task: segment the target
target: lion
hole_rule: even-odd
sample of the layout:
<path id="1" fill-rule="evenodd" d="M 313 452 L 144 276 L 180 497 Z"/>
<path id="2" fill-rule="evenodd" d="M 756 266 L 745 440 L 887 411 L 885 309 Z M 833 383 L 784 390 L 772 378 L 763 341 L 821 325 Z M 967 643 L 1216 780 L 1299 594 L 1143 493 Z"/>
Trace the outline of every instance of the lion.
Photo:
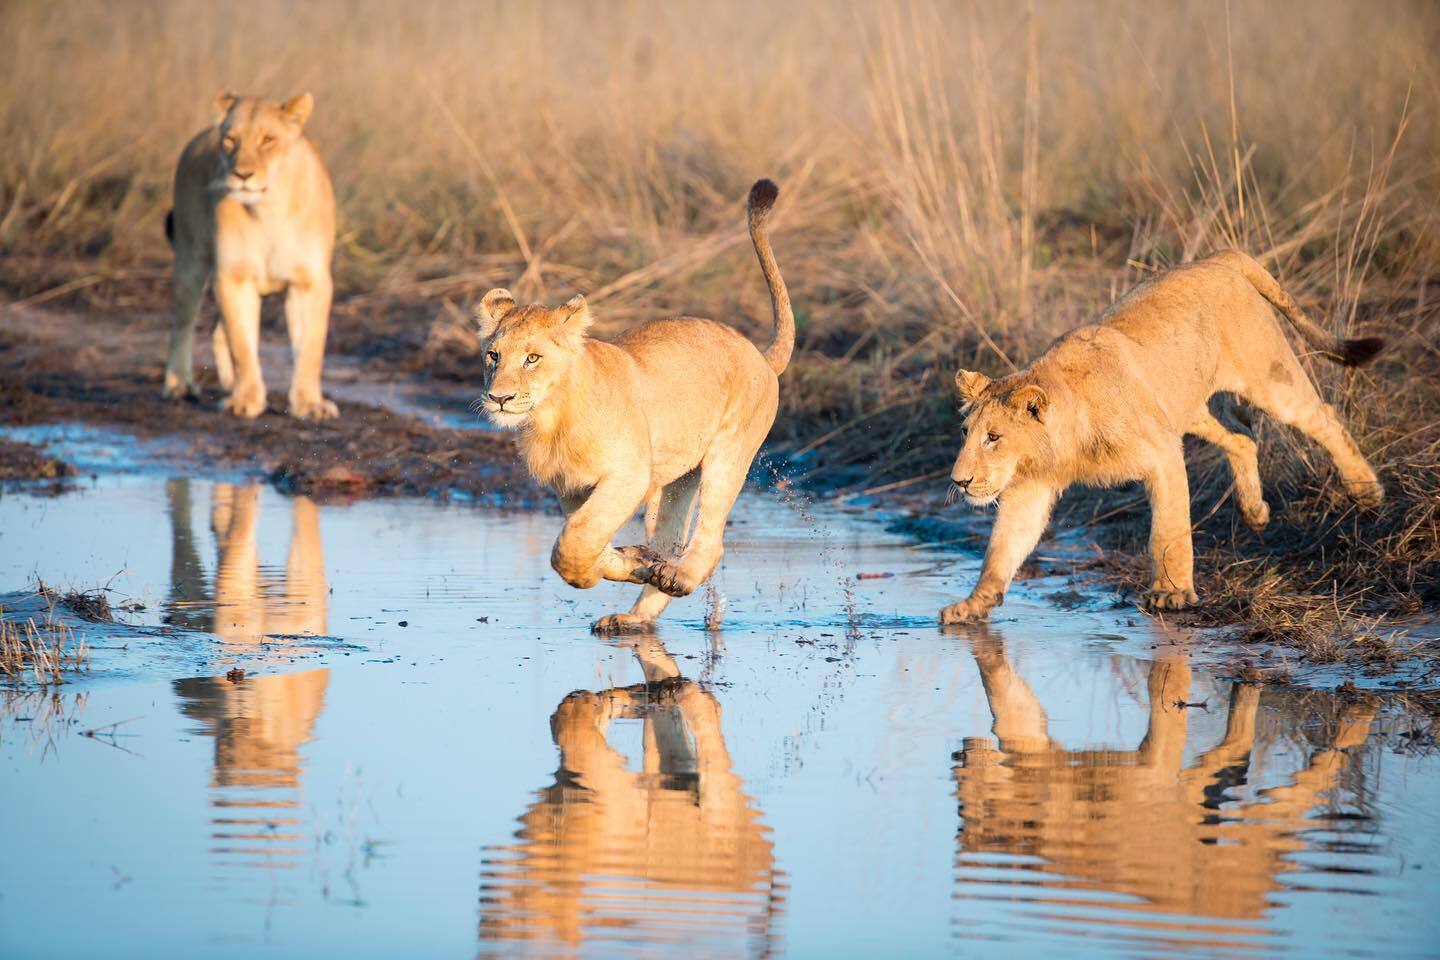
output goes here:
<path id="1" fill-rule="evenodd" d="M 672 598 L 690 594 L 710 575 L 722 556 L 725 523 L 778 408 L 778 376 L 786 369 L 794 346 L 794 319 L 786 287 L 764 229 L 779 190 L 772 181 L 759 180 L 750 190 L 747 209 L 750 236 L 772 299 L 773 339 L 763 353 L 732 327 L 707 319 L 680 317 L 653 320 L 607 343 L 586 336 L 593 314 L 580 294 L 558 308 L 518 304 L 508 289 L 491 289 L 475 310 L 485 358 L 482 396 L 477 402 L 492 423 L 514 431 L 530 473 L 557 495 L 567 519 L 550 555 L 552 568 L 570 585 L 584 590 L 604 579 L 646 585 L 630 612 L 603 617 L 591 626 L 597 634 L 648 631 Z M 612 537 L 644 502 L 647 546 L 612 547 Z M 698 496 L 698 511 L 691 533 L 691 506 Z"/>
<path id="2" fill-rule="evenodd" d="M 175 173 L 174 208 L 167 217 L 166 232 L 174 249 L 173 321 L 162 395 L 172 399 L 197 396 L 192 364 L 194 329 L 205 287 L 212 279 L 222 319 L 214 330 L 213 345 L 218 376 L 226 396 L 220 408 L 246 419 L 257 417 L 266 408 L 267 394 L 259 362 L 260 297 L 284 291 L 286 320 L 295 363 L 287 402 L 290 416 L 320 421 L 338 416 L 338 407 L 322 395 L 321 378 L 332 291 L 331 258 L 335 235 L 335 204 L 331 183 L 318 153 L 302 132 L 315 104 L 308 92 L 283 102 L 222 92 L 214 98 L 218 122 L 195 136 L 183 150 Z"/>
<path id="3" fill-rule="evenodd" d="M 1276 307 L 1305 340 L 1330 359 L 1350 367 L 1370 361 L 1384 344 L 1377 338 L 1340 340 L 1317 327 L 1261 265 L 1243 252 L 1227 251 L 1175 268 L 1135 288 L 1110 307 L 1098 321 L 1071 330 L 1025 370 L 996 380 L 966 369 L 957 373 L 965 435 L 951 474 L 952 486 L 972 505 L 1000 504 L 978 583 L 969 597 L 940 611 L 943 624 L 982 619 L 1002 601 L 1013 575 L 1040 539 L 1058 496 L 1072 484 L 1103 486 L 1138 480 L 1145 485 L 1153 514 L 1149 540 L 1154 576 L 1145 600 L 1150 609 L 1182 609 L 1200 602 L 1194 586 L 1190 509 L 1182 436 L 1190 433 L 1222 448 L 1229 462 L 1242 519 L 1255 531 L 1265 527 L 1271 511 L 1263 496 L 1254 441 L 1227 411 L 1225 424 L 1210 412 L 1208 401 L 1216 393 L 1233 394 L 1311 437 L 1329 452 L 1348 496 L 1365 508 L 1379 507 L 1384 493 L 1376 475 L 1330 406 L 1321 401 L 1270 309 Z"/>

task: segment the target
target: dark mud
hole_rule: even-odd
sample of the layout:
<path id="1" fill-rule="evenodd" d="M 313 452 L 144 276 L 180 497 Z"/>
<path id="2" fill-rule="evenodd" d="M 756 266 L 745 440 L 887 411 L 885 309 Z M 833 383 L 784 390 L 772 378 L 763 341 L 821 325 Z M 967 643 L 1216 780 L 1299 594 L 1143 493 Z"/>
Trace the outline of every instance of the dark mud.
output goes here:
<path id="1" fill-rule="evenodd" d="M 16 481 L 50 481 L 62 486 L 65 479 L 75 476 L 78 472 L 73 465 L 51 455 L 37 445 L 0 437 L 0 483 Z"/>
<path id="2" fill-rule="evenodd" d="M 478 430 L 462 430 L 389 409 L 339 399 L 341 418 L 323 423 L 298 422 L 284 415 L 284 391 L 271 391 L 269 410 L 252 422 L 218 414 L 219 387 L 202 372 L 200 399 L 173 403 L 159 397 L 168 322 L 163 317 L 93 318 L 58 312 L 9 309 L 0 339 L 0 425 L 15 426 L 61 423 L 97 424 L 119 429 L 142 441 L 165 437 L 174 462 L 196 470 L 261 472 L 284 490 L 315 495 L 352 496 L 414 494 L 535 504 L 545 502 L 545 494 L 529 480 L 507 436 Z M 25 444 L 0 443 L 0 480 L 51 479 L 65 475 L 69 467 Z M 388 382 L 381 378 L 369 393 L 382 394 Z"/>

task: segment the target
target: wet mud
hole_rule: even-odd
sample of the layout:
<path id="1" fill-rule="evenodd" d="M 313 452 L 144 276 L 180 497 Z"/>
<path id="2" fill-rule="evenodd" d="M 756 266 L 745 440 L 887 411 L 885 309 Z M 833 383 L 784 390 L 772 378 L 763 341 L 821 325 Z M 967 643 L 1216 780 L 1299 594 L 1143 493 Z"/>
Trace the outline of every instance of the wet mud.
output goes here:
<path id="1" fill-rule="evenodd" d="M 293 492 L 333 496 L 412 494 L 507 501 L 526 506 L 545 502 L 548 496 L 529 480 L 507 435 L 476 429 L 460 429 L 467 407 L 463 389 L 454 386 L 431 397 L 399 375 L 357 384 L 362 374 L 342 359 L 333 362 L 348 375 L 337 377 L 340 419 L 312 424 L 284 416 L 284 392 L 272 390 L 269 409 L 252 422 L 218 414 L 219 386 L 202 378 L 202 394 L 196 401 L 165 401 L 158 395 L 169 323 L 162 314 L 92 320 L 62 311 L 10 310 L 0 331 L 0 428 L 55 424 L 87 424 L 122 431 L 140 441 L 166 440 L 171 464 L 204 471 L 254 472 Z M 12 442 L 0 444 L 0 480 L 49 479 L 74 467 Z M 286 351 L 266 349 L 267 375 L 272 386 L 286 383 Z M 375 404 L 393 398 L 395 408 Z"/>

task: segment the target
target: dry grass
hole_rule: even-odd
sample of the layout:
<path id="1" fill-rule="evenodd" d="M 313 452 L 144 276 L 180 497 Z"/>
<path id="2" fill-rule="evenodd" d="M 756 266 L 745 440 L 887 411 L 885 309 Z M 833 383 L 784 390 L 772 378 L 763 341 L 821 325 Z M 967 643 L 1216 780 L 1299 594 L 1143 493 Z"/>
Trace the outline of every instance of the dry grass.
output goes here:
<path id="1" fill-rule="evenodd" d="M 950 377 L 960 363 L 998 372 L 1026 363 L 1057 333 L 1092 315 L 1147 272 L 1231 244 L 1257 255 L 1320 321 L 1341 332 L 1370 326 L 1394 344 L 1378 364 L 1357 373 L 1310 365 L 1395 494 L 1379 520 L 1356 519 L 1334 494 L 1327 463 L 1286 431 L 1263 425 L 1264 478 L 1287 505 L 1262 543 L 1236 535 L 1219 458 L 1201 456 L 1194 477 L 1205 569 L 1227 571 L 1211 594 L 1324 598 L 1308 605 L 1368 617 L 1432 605 L 1439 573 L 1440 325 L 1433 289 L 1440 260 L 1440 10 L 1425 0 L 1279 2 L 869 3 L 632 0 L 621 8 L 573 2 L 391 5 L 248 3 L 242 12 L 160 1 L 142 6 L 39 0 L 0 7 L 7 56 L 0 64 L 0 282 L 19 297 L 83 297 L 106 309 L 159 301 L 169 257 L 160 230 L 176 151 L 209 118 L 209 96 L 219 86 L 282 95 L 309 87 L 319 100 L 311 132 L 331 166 L 342 207 L 337 266 L 345 328 L 396 302 L 420 303 L 423 326 L 497 282 L 550 301 L 587 292 L 608 331 L 655 312 L 696 312 L 734 320 L 760 335 L 769 308 L 739 220 L 744 188 L 759 174 L 775 175 L 784 189 L 775 244 L 797 305 L 801 348 L 788 378 L 773 443 L 803 452 L 801 468 L 863 488 L 901 484 L 942 470 L 956 443 Z M 1238 599 L 1224 610 L 1263 619 L 1270 608 Z"/>
<path id="2" fill-rule="evenodd" d="M 53 685 L 64 683 L 67 674 L 85 669 L 89 655 L 83 639 L 76 639 L 72 630 L 56 617 L 57 598 L 45 592 L 46 599 L 50 601 L 49 614 L 44 617 L 4 618 L 4 611 L 0 609 L 0 673 L 6 681 L 22 684 Z"/>

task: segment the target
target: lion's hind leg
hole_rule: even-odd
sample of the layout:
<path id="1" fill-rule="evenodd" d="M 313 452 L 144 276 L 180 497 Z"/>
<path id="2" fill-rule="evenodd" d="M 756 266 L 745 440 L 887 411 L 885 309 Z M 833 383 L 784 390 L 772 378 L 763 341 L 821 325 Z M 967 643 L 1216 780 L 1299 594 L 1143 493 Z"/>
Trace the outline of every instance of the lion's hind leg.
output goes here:
<path id="1" fill-rule="evenodd" d="M 732 434 L 728 442 L 719 437 L 706 455 L 701 468 L 699 486 L 699 503 L 694 533 L 677 559 L 654 566 L 649 582 L 669 596 L 686 596 L 693 592 L 710 574 L 723 556 L 723 536 L 728 516 L 744 484 L 749 466 L 758 450 L 760 440 L 745 448 L 740 438 Z"/>
<path id="2" fill-rule="evenodd" d="M 1344 489 L 1348 496 L 1363 507 L 1376 508 L 1383 500 L 1383 489 L 1374 470 L 1364 458 L 1354 440 L 1341 423 L 1332 408 L 1323 402 L 1306 374 L 1292 354 L 1284 357 L 1271 365 L 1271 374 L 1257 382 L 1247 383 L 1241 392 L 1244 397 L 1269 415 L 1300 430 L 1325 448 L 1339 471 Z"/>
<path id="3" fill-rule="evenodd" d="M 1227 457 L 1235 483 L 1237 502 L 1245 523 L 1252 529 L 1260 530 L 1269 522 L 1270 510 L 1264 498 L 1258 468 L 1256 444 L 1251 437 L 1228 428 L 1207 410 L 1185 431 L 1221 448 Z"/>
<path id="4" fill-rule="evenodd" d="M 163 396 L 168 399 L 193 398 L 199 395 L 193 376 L 193 353 L 194 329 L 200 311 L 204 293 L 210 279 L 210 267 L 195 258 L 177 254 L 173 278 L 172 301 L 172 329 L 164 377 Z"/>
<path id="5" fill-rule="evenodd" d="M 693 470 L 664 487 L 647 510 L 648 550 L 665 558 L 673 558 L 685 541 L 690 523 L 692 509 L 700 478 L 699 470 Z M 618 634 L 647 632 L 653 629 L 655 622 L 670 602 L 671 597 L 653 585 L 647 583 L 629 613 L 606 615 L 592 624 L 592 632 L 599 634 Z M 622 552 L 641 548 L 625 547 Z"/>

